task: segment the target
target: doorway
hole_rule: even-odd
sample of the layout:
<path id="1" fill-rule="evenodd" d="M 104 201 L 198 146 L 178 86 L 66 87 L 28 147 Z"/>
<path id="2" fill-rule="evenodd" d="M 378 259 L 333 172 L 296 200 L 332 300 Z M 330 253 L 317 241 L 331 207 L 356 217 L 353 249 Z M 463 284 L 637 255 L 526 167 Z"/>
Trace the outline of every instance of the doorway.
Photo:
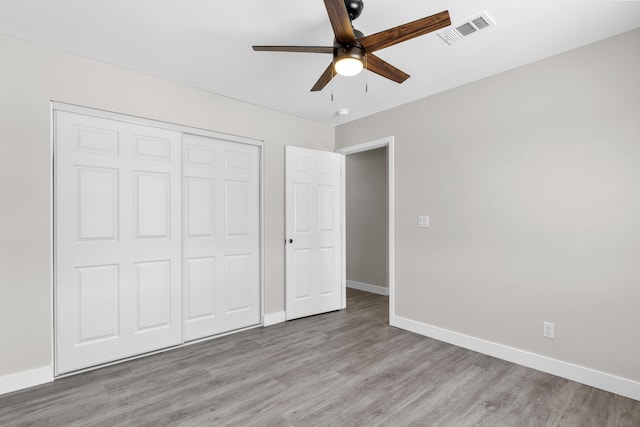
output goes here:
<path id="1" fill-rule="evenodd" d="M 345 183 L 347 197 L 361 185 L 363 190 L 361 210 L 346 201 L 347 207 L 345 242 L 345 248 L 347 267 L 347 286 L 357 289 L 389 296 L 389 313 L 390 319 L 395 316 L 394 301 L 394 271 L 395 267 L 394 248 L 394 145 L 393 136 L 340 149 L 335 151 L 346 155 L 346 180 L 350 179 L 357 182 Z M 349 172 L 349 166 L 359 175 L 355 176 Z M 373 169 L 380 166 L 384 168 L 378 173 Z M 368 209 L 377 209 L 377 212 L 364 212 Z M 377 190 L 378 194 L 369 194 Z M 385 230 L 378 230 L 382 225 Z M 358 254 L 354 251 L 359 247 Z M 380 187 L 386 184 L 386 189 Z M 381 209 L 387 212 L 379 212 Z M 384 265 L 380 266 L 381 261 Z"/>

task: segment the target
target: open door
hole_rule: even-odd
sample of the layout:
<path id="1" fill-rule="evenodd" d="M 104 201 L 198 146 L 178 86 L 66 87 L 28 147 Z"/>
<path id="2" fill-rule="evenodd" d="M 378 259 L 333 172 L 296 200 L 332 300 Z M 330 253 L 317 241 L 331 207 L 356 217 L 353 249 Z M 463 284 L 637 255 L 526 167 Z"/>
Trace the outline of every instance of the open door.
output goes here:
<path id="1" fill-rule="evenodd" d="M 286 319 L 288 320 L 336 310 L 344 308 L 345 275 L 343 253 L 343 185 L 344 155 L 335 153 L 287 146 L 285 150 L 286 164 L 285 219 L 286 275 Z"/>

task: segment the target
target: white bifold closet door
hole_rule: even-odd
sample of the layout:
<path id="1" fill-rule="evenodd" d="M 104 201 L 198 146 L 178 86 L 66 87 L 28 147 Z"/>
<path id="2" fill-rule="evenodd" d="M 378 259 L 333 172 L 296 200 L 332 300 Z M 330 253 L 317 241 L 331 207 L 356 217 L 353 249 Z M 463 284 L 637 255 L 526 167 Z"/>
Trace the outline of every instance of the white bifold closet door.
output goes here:
<path id="1" fill-rule="evenodd" d="M 188 341 L 260 323 L 259 192 L 259 147 L 188 134 L 183 134 L 183 288 L 184 340 Z"/>
<path id="2" fill-rule="evenodd" d="M 180 133 L 163 129 L 72 113 L 55 111 L 55 266 L 56 372 L 60 374 L 178 344 L 181 340 L 181 282 Z"/>

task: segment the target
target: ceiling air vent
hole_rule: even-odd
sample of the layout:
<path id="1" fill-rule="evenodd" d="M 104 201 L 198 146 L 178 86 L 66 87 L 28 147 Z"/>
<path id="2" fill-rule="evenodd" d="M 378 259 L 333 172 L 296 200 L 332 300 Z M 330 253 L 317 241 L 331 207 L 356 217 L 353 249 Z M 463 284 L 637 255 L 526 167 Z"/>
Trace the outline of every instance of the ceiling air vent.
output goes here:
<path id="1" fill-rule="evenodd" d="M 496 25 L 489 15 L 485 11 L 483 13 L 462 23 L 452 26 L 445 30 L 438 32 L 438 34 L 446 43 L 450 45 L 465 38 Z"/>

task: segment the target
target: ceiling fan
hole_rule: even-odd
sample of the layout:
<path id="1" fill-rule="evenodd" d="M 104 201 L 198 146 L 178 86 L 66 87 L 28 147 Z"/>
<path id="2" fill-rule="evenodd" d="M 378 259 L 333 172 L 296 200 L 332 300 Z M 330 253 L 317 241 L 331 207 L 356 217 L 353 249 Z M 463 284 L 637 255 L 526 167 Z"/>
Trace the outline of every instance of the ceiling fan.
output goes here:
<path id="1" fill-rule="evenodd" d="M 410 76 L 372 53 L 376 51 L 411 39 L 445 27 L 451 24 L 449 13 L 445 11 L 389 29 L 367 36 L 352 27 L 352 21 L 360 16 L 363 9 L 363 0 L 324 0 L 325 5 L 333 30 L 335 37 L 333 46 L 253 46 L 254 51 L 273 51 L 332 54 L 333 60 L 310 91 L 320 91 L 329 83 L 336 73 L 343 75 L 357 75 L 365 65 L 367 69 L 379 75 L 401 84 Z"/>

